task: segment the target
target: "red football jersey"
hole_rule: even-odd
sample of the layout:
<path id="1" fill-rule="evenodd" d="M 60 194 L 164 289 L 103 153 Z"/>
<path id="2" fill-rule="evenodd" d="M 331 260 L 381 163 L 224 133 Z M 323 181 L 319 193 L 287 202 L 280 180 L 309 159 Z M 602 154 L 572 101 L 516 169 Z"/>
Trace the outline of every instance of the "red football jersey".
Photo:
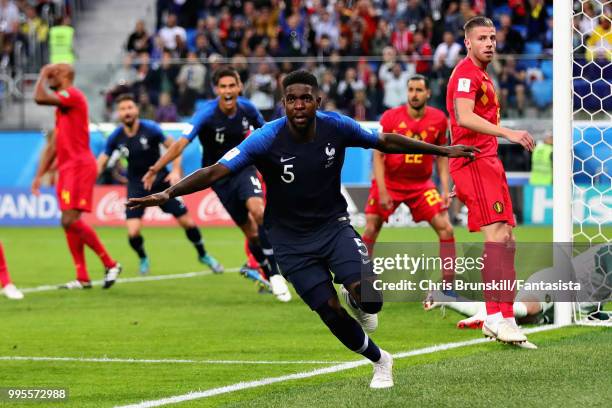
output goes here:
<path id="1" fill-rule="evenodd" d="M 403 105 L 386 111 L 381 117 L 380 122 L 385 133 L 395 133 L 400 134 L 436 145 L 447 145 L 447 118 L 443 112 L 435 108 L 427 106 L 423 118 L 415 119 L 409 115 L 407 106 Z M 385 182 L 387 188 L 395 190 L 409 190 L 414 183 L 428 180 L 432 174 L 434 156 L 421 154 L 384 154 Z"/>
<path id="2" fill-rule="evenodd" d="M 475 65 L 470 58 L 466 56 L 454 69 L 449 80 L 447 91 L 447 110 L 450 114 L 452 145 L 458 144 L 476 146 L 482 151 L 476 157 L 497 156 L 498 143 L 497 137 L 472 131 L 457 124 L 454 108 L 454 99 L 459 98 L 467 98 L 475 101 L 474 113 L 493 124 L 499 124 L 500 114 L 500 107 L 494 85 L 486 71 Z M 466 158 L 450 159 L 450 167 L 451 171 L 461 167 L 470 160 Z"/>
<path id="3" fill-rule="evenodd" d="M 82 92 L 75 87 L 71 87 L 56 93 L 62 104 L 56 108 L 56 145 L 58 169 L 60 170 L 81 165 L 81 164 L 95 159 L 89 145 L 88 108 L 86 99 Z"/>

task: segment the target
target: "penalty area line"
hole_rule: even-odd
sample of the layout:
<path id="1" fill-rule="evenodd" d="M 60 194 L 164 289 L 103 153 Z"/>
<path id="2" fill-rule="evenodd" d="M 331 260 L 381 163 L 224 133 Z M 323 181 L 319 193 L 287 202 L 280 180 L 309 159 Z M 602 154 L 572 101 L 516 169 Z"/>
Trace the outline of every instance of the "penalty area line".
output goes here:
<path id="1" fill-rule="evenodd" d="M 192 278 L 202 276 L 213 275 L 213 271 L 202 271 L 198 272 L 191 272 L 179 274 L 158 275 L 148 276 L 143 276 L 117 279 L 116 284 L 131 283 L 156 281 Z M 36 287 L 26 288 L 19 289 L 22 293 L 32 293 L 48 291 L 55 291 L 60 290 L 58 287 L 63 284 L 57 284 L 55 285 L 44 285 Z M 224 273 L 237 273 L 241 268 L 229 268 L 224 271 Z M 100 286 L 105 282 L 102 280 L 96 280 L 91 282 L 93 286 Z"/>
<path id="2" fill-rule="evenodd" d="M 154 400 L 140 402 L 140 403 L 118 406 L 115 408 L 148 408 L 161 406 L 205 398 L 228 393 L 294 380 L 303 379 L 344 371 L 370 364 L 369 360 L 363 359 L 361 360 L 339 364 L 328 367 L 283 376 L 266 378 L 258 380 L 245 382 L 241 382 L 225 386 L 199 391 L 193 391 L 185 394 Z M 487 338 L 479 338 L 465 341 L 441 344 L 414 350 L 393 354 L 394 359 L 408 358 L 413 356 L 429 354 L 493 341 Z M 551 330 L 558 328 L 562 326 L 551 325 L 524 330 L 526 334 Z"/>

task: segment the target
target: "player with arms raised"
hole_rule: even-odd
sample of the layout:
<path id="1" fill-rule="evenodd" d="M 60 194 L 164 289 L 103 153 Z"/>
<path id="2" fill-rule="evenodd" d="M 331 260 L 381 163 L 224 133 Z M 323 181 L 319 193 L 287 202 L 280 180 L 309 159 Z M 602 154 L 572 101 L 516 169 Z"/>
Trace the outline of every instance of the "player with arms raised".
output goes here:
<path id="1" fill-rule="evenodd" d="M 148 170 L 160 157 L 160 144 L 170 148 L 173 139 L 166 138 L 158 124 L 152 121 L 139 119 L 139 110 L 132 95 L 128 94 L 122 94 L 116 100 L 117 112 L 122 125 L 116 128 L 107 140 L 105 151 L 98 158 L 98 174 L 100 174 L 112 157 L 126 154 L 128 162 L 128 198 L 135 197 L 141 197 L 147 195 L 141 179 Z M 215 273 L 223 273 L 223 268 L 216 259 L 207 253 L 203 243 L 200 231 L 189 214 L 187 208 L 180 199 L 173 199 L 160 208 L 165 212 L 172 214 L 185 232 L 188 239 L 194 246 L 198 254 L 198 260 L 209 267 Z M 140 273 L 145 274 L 149 272 L 150 262 L 144 248 L 144 239 L 141 234 L 143 209 L 126 209 L 126 220 L 129 244 L 139 256 L 140 264 Z M 173 168 L 170 173 L 165 168 L 160 171 L 152 187 L 154 192 L 158 192 L 170 187 L 169 183 L 178 181 L 181 175 L 180 156 L 173 162 Z"/>
<path id="2" fill-rule="evenodd" d="M 171 161 L 178 157 L 189 143 L 198 138 L 203 148 L 202 159 L 202 167 L 209 166 L 217 162 L 225 153 L 239 144 L 249 135 L 251 126 L 256 129 L 264 125 L 265 121 L 255 106 L 248 100 L 239 96 L 242 86 L 238 72 L 231 68 L 221 68 L 213 74 L 213 81 L 217 98 L 209 101 L 195 113 L 187 130 L 149 170 L 143 177 L 144 187 L 149 190 L 157 173 Z M 272 290 L 277 299 L 286 303 L 292 298 L 284 279 L 278 272 L 272 248 L 262 227 L 264 208 L 263 189 L 254 166 L 248 166 L 233 178 L 219 181 L 212 188 L 231 217 L 243 232 L 248 241 L 248 248 L 262 268 L 269 279 Z M 254 276 L 259 277 L 258 272 Z"/>
<path id="3" fill-rule="evenodd" d="M 96 160 L 89 146 L 88 109 L 86 98 L 80 90 L 73 86 L 75 73 L 71 65 L 65 64 L 45 65 L 41 71 L 33 93 L 36 104 L 56 106 L 56 128 L 52 137 L 44 148 L 39 167 L 32 184 L 32 192 L 38 195 L 41 182 L 41 177 L 49 170 L 56 158 L 59 175 L 56 188 L 61 214 L 61 224 L 64 229 L 76 269 L 77 279 L 68 283 L 60 288 L 73 289 L 91 288 L 91 282 L 86 268 L 84 246 L 90 247 L 100 259 L 106 269 L 103 288 L 111 288 L 121 271 L 121 265 L 111 258 L 94 230 L 81 219 L 82 212 L 90 212 L 92 207 L 93 189 L 97 176 Z M 47 92 L 46 85 L 54 92 Z"/>
<path id="4" fill-rule="evenodd" d="M 432 154 L 454 157 L 471 157 L 476 148 L 463 146 L 441 147 L 414 140 L 401 135 L 382 133 L 362 127 L 351 118 L 331 112 L 317 112 L 320 102 L 316 77 L 305 71 L 294 71 L 283 79 L 283 102 L 287 116 L 268 123 L 223 156 L 217 163 L 197 171 L 163 192 L 142 198 L 129 200 L 128 207 L 160 205 L 173 197 L 192 193 L 209 187 L 219 180 L 234 174 L 255 163 L 267 184 L 267 202 L 264 220 L 264 225 L 274 249 L 280 268 L 305 303 L 318 314 L 329 329 L 347 348 L 364 356 L 374 363 L 374 374 L 370 386 L 374 388 L 385 388 L 393 386 L 391 355 L 377 346 L 364 332 L 377 329 L 377 313 L 382 309 L 382 300 L 367 277 L 372 275 L 372 266 L 366 247 L 350 224 L 345 200 L 341 193 L 340 175 L 347 147 L 377 148 L 387 153 L 418 154 Z M 340 284 L 347 305 L 359 321 L 354 320 L 341 305 L 332 282 Z"/>
<path id="5" fill-rule="evenodd" d="M 419 154 L 385 154 L 374 150 L 373 157 L 374 177 L 365 209 L 366 223 L 363 239 L 371 255 L 375 242 L 383 224 L 402 202 L 409 206 L 414 222 L 427 221 L 437 233 L 440 241 L 440 258 L 455 258 L 455 251 L 453 229 L 446 209 L 450 201 L 449 192 L 449 181 L 448 158 L 444 157 L 435 158 L 441 183 L 441 196 L 431 178 L 434 156 Z M 383 132 L 401 134 L 415 139 L 442 146 L 447 145 L 447 118 L 443 112 L 426 104 L 431 95 L 427 78 L 421 75 L 414 75 L 407 81 L 408 95 L 407 105 L 389 109 L 383 115 L 380 121 Z M 453 269 L 443 270 L 443 280 L 450 283 L 453 279 Z"/>
<path id="6" fill-rule="evenodd" d="M 482 231 L 485 239 L 483 282 L 515 279 L 514 258 L 515 254 L 514 239 L 512 229 L 515 225 L 513 210 L 504 168 L 497 155 L 499 137 L 521 145 L 530 152 L 534 147 L 534 140 L 528 132 L 512 130 L 499 126 L 500 108 L 492 80 L 486 71 L 487 66 L 493 59 L 496 47 L 496 31 L 493 22 L 485 17 L 477 16 L 465 23 L 465 44 L 468 51 L 467 57 L 456 66 L 449 80 L 447 95 L 447 109 L 450 114 L 452 143 L 470 145 L 480 148 L 475 160 L 456 158 L 450 159 L 450 171 L 456 186 L 456 195 L 468 207 L 468 227 L 471 232 Z M 533 348 L 516 323 L 513 312 L 514 293 L 510 291 L 484 291 L 487 313 L 482 329 L 486 336 L 524 347 Z"/>

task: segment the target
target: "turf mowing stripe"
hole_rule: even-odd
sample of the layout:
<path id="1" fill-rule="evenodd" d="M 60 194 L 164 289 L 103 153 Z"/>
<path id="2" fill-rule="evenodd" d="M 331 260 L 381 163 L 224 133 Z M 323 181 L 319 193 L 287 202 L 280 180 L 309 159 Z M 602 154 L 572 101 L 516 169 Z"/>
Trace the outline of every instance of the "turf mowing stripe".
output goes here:
<path id="1" fill-rule="evenodd" d="M 125 283 L 142 282 L 155 281 L 190 278 L 214 274 L 210 271 L 201 271 L 199 272 L 191 272 L 180 274 L 159 275 L 153 276 L 146 276 L 127 278 L 119 278 L 115 283 Z M 47 291 L 56 291 L 61 284 L 54 285 L 45 285 L 36 287 L 19 289 L 22 293 L 31 293 Z M 241 268 L 229 268 L 224 271 L 224 273 L 233 273 L 238 272 Z M 103 284 L 104 280 L 97 280 L 91 282 L 93 286 L 99 286 Z"/>
<path id="2" fill-rule="evenodd" d="M 0 361 L 38 361 L 81 362 L 108 363 L 132 363 L 155 364 L 217 364 L 221 365 L 226 364 L 266 365 L 312 364 L 336 364 L 347 363 L 342 361 L 318 361 L 314 360 L 272 361 L 234 360 L 202 360 L 180 359 L 138 359 L 108 358 L 104 357 L 100 358 L 57 357 L 21 356 L 0 356 Z"/>
<path id="3" fill-rule="evenodd" d="M 309 378 L 321 375 L 339 372 L 370 364 L 369 360 L 364 359 L 357 361 L 339 364 L 325 368 L 317 369 L 310 371 L 246 382 L 241 382 L 226 386 L 200 391 L 195 391 L 180 395 L 155 400 L 145 401 L 135 404 L 126 405 L 115 407 L 118 408 L 146 408 L 155 407 L 199 399 L 205 398 L 218 395 L 292 380 Z M 399 359 L 414 356 L 428 354 L 468 346 L 479 344 L 493 341 L 487 338 L 480 338 L 459 342 L 449 343 L 393 354 L 394 359 Z M 551 325 L 524 330 L 526 334 L 556 329 L 561 326 Z"/>

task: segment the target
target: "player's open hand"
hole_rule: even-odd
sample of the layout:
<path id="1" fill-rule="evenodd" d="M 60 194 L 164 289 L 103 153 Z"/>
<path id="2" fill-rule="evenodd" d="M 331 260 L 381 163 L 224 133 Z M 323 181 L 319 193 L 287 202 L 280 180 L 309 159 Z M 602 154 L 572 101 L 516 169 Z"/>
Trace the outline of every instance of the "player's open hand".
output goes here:
<path id="1" fill-rule="evenodd" d="M 475 159 L 475 154 L 481 150 L 474 146 L 455 145 L 453 146 L 448 146 L 448 156 L 446 157 L 453 158 L 457 158 L 466 157 L 471 159 Z"/>
<path id="2" fill-rule="evenodd" d="M 164 190 L 163 192 L 157 193 L 140 198 L 129 198 L 125 206 L 129 209 L 134 209 L 155 206 L 159 206 L 165 204 L 170 198 L 168 194 Z"/>
<path id="3" fill-rule="evenodd" d="M 31 192 L 36 196 L 40 195 L 40 192 L 41 180 L 39 177 L 35 177 L 31 185 Z"/>
<path id="4" fill-rule="evenodd" d="M 379 189 L 379 203 L 382 209 L 387 210 L 391 210 L 393 207 L 393 201 L 387 191 L 380 191 Z"/>
<path id="5" fill-rule="evenodd" d="M 506 138 L 508 141 L 519 144 L 527 150 L 531 152 L 534 150 L 535 144 L 533 137 L 527 131 L 519 130 L 512 130 L 508 129 L 507 131 Z"/>
<path id="6" fill-rule="evenodd" d="M 150 167 L 149 169 L 142 178 L 141 180 L 146 191 L 147 190 L 151 190 L 152 187 L 156 177 L 157 173 L 153 167 Z"/>

